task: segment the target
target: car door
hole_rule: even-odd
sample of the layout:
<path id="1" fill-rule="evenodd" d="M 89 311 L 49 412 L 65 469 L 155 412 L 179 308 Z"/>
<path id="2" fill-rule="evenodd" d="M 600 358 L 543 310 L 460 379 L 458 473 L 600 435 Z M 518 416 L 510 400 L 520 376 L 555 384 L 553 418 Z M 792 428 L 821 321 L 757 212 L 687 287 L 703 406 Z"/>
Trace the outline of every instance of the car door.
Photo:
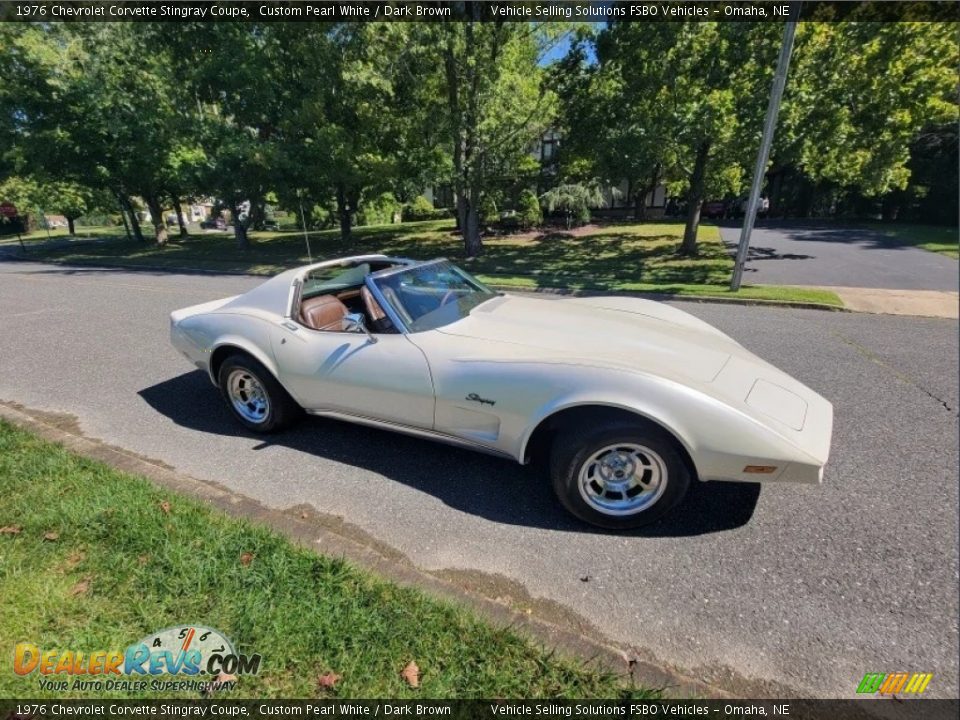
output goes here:
<path id="1" fill-rule="evenodd" d="M 307 410 L 340 412 L 425 429 L 432 429 L 434 420 L 434 394 L 430 370 L 423 352 L 402 334 L 376 334 L 374 342 L 364 333 L 313 330 L 286 318 L 274 328 L 272 344 L 281 381 L 299 403 Z"/>

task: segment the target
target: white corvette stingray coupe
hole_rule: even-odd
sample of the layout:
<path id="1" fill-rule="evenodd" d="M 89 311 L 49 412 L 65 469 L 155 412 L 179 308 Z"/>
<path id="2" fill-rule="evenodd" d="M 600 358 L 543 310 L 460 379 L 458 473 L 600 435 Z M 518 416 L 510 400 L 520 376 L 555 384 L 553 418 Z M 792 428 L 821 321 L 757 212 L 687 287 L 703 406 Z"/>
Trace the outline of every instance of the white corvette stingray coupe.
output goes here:
<path id="1" fill-rule="evenodd" d="M 245 294 L 179 310 L 171 314 L 171 342 L 190 362 L 207 372 L 239 422 L 256 433 L 279 430 L 305 412 L 422 436 L 526 462 L 533 458 L 548 458 L 554 488 L 563 505 L 582 520 L 610 529 L 632 528 L 656 520 L 682 499 L 692 479 L 819 483 L 830 449 L 833 406 L 819 395 L 756 356 L 715 328 L 680 310 L 656 302 L 624 297 L 552 300 L 496 293 L 448 260 L 422 262 L 371 254 L 334 260 L 285 271 Z"/>

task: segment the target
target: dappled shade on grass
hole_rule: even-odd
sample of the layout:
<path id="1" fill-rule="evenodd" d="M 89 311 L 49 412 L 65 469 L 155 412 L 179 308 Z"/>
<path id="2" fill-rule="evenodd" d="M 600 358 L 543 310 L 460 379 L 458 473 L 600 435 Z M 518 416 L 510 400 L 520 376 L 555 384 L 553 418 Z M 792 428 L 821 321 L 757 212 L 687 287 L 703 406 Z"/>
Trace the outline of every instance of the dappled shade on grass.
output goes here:
<path id="1" fill-rule="evenodd" d="M 313 697 L 318 691 L 342 697 L 612 697 L 645 695 L 589 664 L 556 657 L 507 629 L 492 627 L 467 611 L 376 578 L 343 562 L 297 548 L 272 531 L 223 515 L 187 498 L 158 490 L 147 481 L 78 457 L 0 420 L 0 528 L 17 528 L 0 532 L 0 590 L 5 602 L 0 618 L 0 639 L 33 642 L 46 649 L 120 650 L 153 631 L 182 624 L 208 625 L 225 633 L 243 652 L 263 655 L 261 674 L 241 677 L 233 697 Z M 43 697 L 35 674 L 21 679 L 11 671 L 10 655 L 0 675 L 0 695 L 7 697 Z M 401 674 L 415 658 L 419 688 Z M 75 691 L 67 697 L 92 697 Z M 125 692 L 104 693 L 125 698 Z M 43 537 L 56 532 L 55 542 Z"/>
<path id="2" fill-rule="evenodd" d="M 485 281 L 518 289 L 565 288 L 580 290 L 663 292 L 685 295 L 732 296 L 727 287 L 734 264 L 715 226 L 701 225 L 699 232 L 699 253 L 695 258 L 678 254 L 684 226 L 678 223 L 638 223 L 591 226 L 570 231 L 552 230 L 484 238 L 484 255 L 466 261 L 463 256 L 463 243 L 450 220 L 355 228 L 353 241 L 346 246 L 335 229 L 309 233 L 313 261 L 356 254 L 377 253 L 420 259 L 446 257 L 459 263 Z M 166 247 L 115 240 L 31 252 L 34 257 L 80 263 L 110 262 L 139 267 L 245 272 L 268 275 L 309 261 L 302 232 L 265 232 L 252 234 L 250 249 L 240 251 L 229 233 L 206 233 L 181 240 L 173 237 Z M 814 302 L 832 305 L 843 304 L 832 292 L 814 289 L 746 287 L 737 296 L 743 298 Z"/>

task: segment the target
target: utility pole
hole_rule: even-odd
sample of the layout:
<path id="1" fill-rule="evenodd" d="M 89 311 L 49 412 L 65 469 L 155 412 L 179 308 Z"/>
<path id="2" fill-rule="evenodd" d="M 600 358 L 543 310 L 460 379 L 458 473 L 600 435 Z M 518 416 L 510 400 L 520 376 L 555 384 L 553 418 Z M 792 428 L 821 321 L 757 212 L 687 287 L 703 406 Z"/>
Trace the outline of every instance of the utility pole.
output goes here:
<path id="1" fill-rule="evenodd" d="M 793 16 L 785 25 L 783 40 L 766 115 L 761 144 L 758 153 L 748 202 L 740 237 L 730 286 L 732 291 L 738 291 L 741 285 L 742 275 L 748 252 L 750 239 L 758 208 L 760 195 L 782 98 L 791 56 L 799 11 L 799 2 L 796 9 L 791 8 Z"/>

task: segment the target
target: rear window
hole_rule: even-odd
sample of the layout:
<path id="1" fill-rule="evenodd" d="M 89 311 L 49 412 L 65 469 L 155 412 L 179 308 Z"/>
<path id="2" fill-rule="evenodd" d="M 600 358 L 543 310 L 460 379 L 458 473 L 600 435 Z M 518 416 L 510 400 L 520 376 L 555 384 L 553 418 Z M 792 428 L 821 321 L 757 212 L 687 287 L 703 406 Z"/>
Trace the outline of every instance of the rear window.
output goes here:
<path id="1" fill-rule="evenodd" d="M 371 272 L 371 265 L 367 262 L 352 267 L 334 266 L 316 269 L 310 272 L 304 281 L 303 297 L 309 297 L 321 294 L 338 291 L 362 285 L 366 276 Z"/>

